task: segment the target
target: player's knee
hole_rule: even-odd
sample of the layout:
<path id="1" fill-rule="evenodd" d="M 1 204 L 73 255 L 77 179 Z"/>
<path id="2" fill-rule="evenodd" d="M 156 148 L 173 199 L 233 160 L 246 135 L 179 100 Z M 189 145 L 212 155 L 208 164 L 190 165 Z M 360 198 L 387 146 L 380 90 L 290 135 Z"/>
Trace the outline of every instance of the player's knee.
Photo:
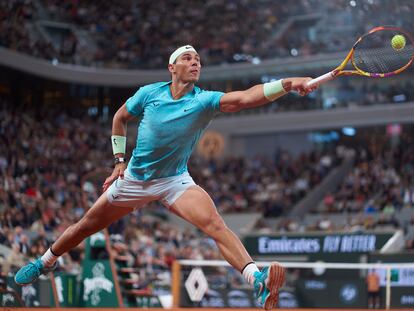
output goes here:
<path id="1" fill-rule="evenodd" d="M 218 215 L 216 215 L 208 220 L 205 224 L 204 231 L 210 236 L 214 238 L 221 235 L 226 229 L 227 231 L 227 227 L 223 219 Z"/>

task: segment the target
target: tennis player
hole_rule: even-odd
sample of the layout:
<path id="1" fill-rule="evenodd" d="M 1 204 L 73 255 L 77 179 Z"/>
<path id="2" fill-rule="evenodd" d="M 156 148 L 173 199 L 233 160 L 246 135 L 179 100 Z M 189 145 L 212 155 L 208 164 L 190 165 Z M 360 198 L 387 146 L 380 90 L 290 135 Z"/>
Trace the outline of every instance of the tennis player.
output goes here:
<path id="1" fill-rule="evenodd" d="M 103 185 L 104 192 L 78 223 L 72 225 L 58 238 L 42 257 L 21 268 L 15 276 L 15 282 L 20 285 L 30 284 L 40 276 L 55 269 L 58 257 L 75 247 L 87 237 L 103 229 L 122 217 L 152 201 L 159 200 L 171 211 L 194 225 L 215 240 L 222 255 L 232 266 L 240 271 L 245 278 L 254 288 L 258 298 L 265 309 L 269 310 L 277 304 L 278 292 L 284 281 L 284 269 L 279 263 L 274 263 L 260 271 L 237 236 L 227 227 L 209 195 L 194 182 L 187 169 L 187 163 L 194 147 L 205 129 L 216 115 L 221 112 L 235 112 L 243 109 L 261 106 L 273 101 L 290 91 L 305 95 L 314 89 L 306 86 L 310 78 L 289 78 L 254 86 L 246 90 L 226 93 L 202 90 L 194 84 L 199 80 L 201 69 L 200 56 L 192 46 L 188 45 L 179 48 L 172 53 L 169 59 L 168 69 L 172 76 L 172 81 L 155 83 L 141 87 L 114 115 L 111 138 L 115 162 L 113 173 L 106 179 Z M 136 146 L 128 163 L 126 156 L 127 122 L 138 117 L 138 130 Z"/>

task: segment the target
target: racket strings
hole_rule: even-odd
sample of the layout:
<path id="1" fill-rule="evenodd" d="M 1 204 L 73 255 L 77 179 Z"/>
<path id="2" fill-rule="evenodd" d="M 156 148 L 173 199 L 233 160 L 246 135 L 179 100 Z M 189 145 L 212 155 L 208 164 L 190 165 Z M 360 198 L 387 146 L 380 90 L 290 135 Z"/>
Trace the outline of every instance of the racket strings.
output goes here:
<path id="1" fill-rule="evenodd" d="M 383 29 L 367 35 L 363 37 L 361 41 L 355 46 L 353 57 L 353 65 L 358 69 L 368 73 L 390 73 L 398 70 L 407 65 L 414 56 L 414 49 L 413 44 L 410 38 L 396 31 Z M 392 38 L 398 34 L 403 35 L 406 41 L 406 43 L 404 47 L 400 49 L 396 49 L 392 47 L 391 42 Z"/>
<path id="2" fill-rule="evenodd" d="M 386 51 L 382 51 L 374 53 L 365 53 L 368 55 L 364 58 L 371 60 L 367 64 L 368 72 L 373 73 L 385 73 L 394 71 L 404 66 L 407 62 L 401 62 L 399 59 L 397 60 L 394 54 L 387 53 Z"/>

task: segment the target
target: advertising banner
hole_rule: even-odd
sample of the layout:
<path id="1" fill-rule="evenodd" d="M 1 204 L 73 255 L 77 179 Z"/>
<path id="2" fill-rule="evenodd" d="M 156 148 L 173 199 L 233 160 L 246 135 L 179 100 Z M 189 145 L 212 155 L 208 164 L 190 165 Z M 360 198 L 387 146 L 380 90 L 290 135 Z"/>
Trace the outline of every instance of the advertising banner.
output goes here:
<path id="1" fill-rule="evenodd" d="M 114 281 L 110 264 L 105 247 L 105 237 L 103 233 L 99 232 L 86 239 L 85 256 L 82 265 L 82 280 L 81 284 L 82 292 L 80 296 L 81 306 L 86 307 L 118 307 L 118 301 Z"/>
<path id="2" fill-rule="evenodd" d="M 3 299 L 5 306 L 9 305 L 22 304 L 27 307 L 45 307 L 56 306 L 53 298 L 51 282 L 48 278 L 40 278 L 35 282 L 31 284 L 24 286 L 18 286 L 14 281 L 14 277 L 8 277 L 7 282 L 9 293 L 6 292 L 2 299 Z M 16 293 L 20 298 L 20 299 L 15 295 L 10 292 Z"/>
<path id="3" fill-rule="evenodd" d="M 79 304 L 79 296 L 80 292 L 76 275 L 64 273 L 60 272 L 61 273 L 54 273 L 55 277 L 56 289 L 59 302 L 61 307 L 77 307 Z"/>
<path id="4" fill-rule="evenodd" d="M 246 236 L 244 239 L 244 244 L 251 255 L 261 256 L 284 255 L 320 255 L 343 254 L 356 254 L 369 253 L 381 249 L 388 240 L 392 237 L 393 233 L 363 233 L 343 234 L 345 233 L 330 234 L 298 235 L 300 234 L 278 235 L 264 235 Z"/>
<path id="5" fill-rule="evenodd" d="M 296 284 L 297 296 L 300 297 L 299 302 L 300 307 L 315 308 L 367 308 L 367 293 L 365 281 L 360 279 L 324 280 L 326 279 L 301 279 Z"/>
<path id="6" fill-rule="evenodd" d="M 83 272 L 82 279 L 83 293 L 81 298 L 83 307 L 117 307 L 118 303 L 113 279 L 109 261 L 105 260 L 100 261 L 92 260 L 85 260 L 83 263 Z"/>
<path id="7" fill-rule="evenodd" d="M 209 288 L 200 302 L 192 302 L 188 295 L 184 285 L 181 290 L 182 295 L 181 300 L 181 307 L 195 307 L 218 308 L 250 308 L 259 307 L 259 304 L 257 303 L 252 290 L 244 289 L 236 289 L 232 290 L 228 289 L 213 289 Z"/>
<path id="8" fill-rule="evenodd" d="M 162 305 L 158 296 L 147 295 L 145 296 L 138 296 L 134 299 L 136 299 L 136 303 L 134 306 L 134 307 L 143 308 L 162 308 Z"/>

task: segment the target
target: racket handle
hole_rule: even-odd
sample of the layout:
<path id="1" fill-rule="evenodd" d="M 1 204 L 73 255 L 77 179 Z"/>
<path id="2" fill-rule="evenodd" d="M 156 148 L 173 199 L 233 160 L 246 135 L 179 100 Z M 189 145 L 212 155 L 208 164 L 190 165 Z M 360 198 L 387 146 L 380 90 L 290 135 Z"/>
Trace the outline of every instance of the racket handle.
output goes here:
<path id="1" fill-rule="evenodd" d="M 331 80 L 335 78 L 335 76 L 333 72 L 332 71 L 313 79 L 307 83 L 307 86 L 310 87 L 317 85 L 319 85 L 326 82 Z"/>

